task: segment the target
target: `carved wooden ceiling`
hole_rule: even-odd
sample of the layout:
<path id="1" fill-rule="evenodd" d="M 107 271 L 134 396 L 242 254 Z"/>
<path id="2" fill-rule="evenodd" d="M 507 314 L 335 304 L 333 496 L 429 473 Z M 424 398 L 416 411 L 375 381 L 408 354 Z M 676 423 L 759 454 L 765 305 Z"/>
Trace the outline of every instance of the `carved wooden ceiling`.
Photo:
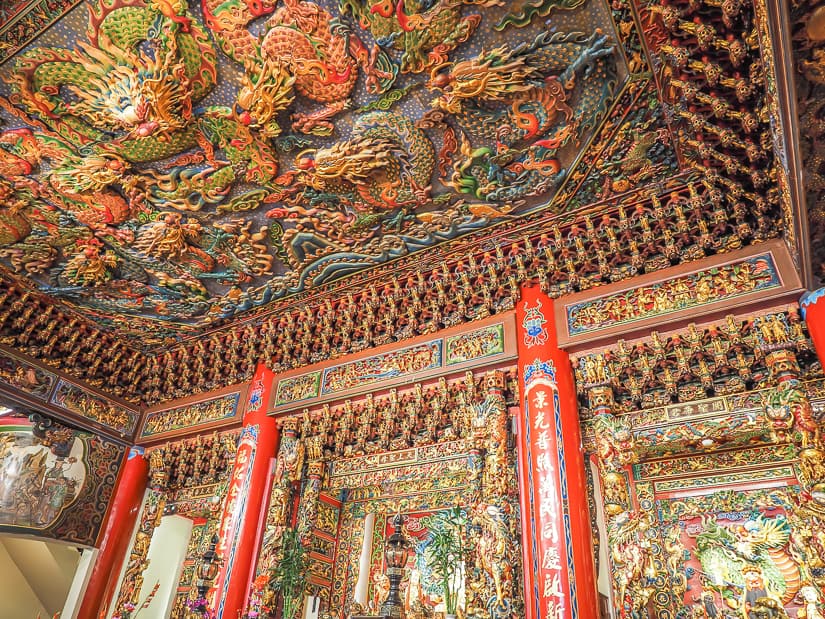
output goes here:
<path id="1" fill-rule="evenodd" d="M 808 251 L 797 166 L 794 83 L 798 85 L 809 152 L 817 152 L 822 17 L 809 2 L 781 8 L 761 0 L 611 0 L 434 0 L 280 0 L 190 3 L 161 0 L 22 1 L 1 10 L 0 47 L 0 255 L 7 287 L 0 312 L 2 343 L 68 371 L 122 398 L 152 402 L 248 378 L 259 359 L 283 369 L 441 328 L 511 308 L 520 282 L 533 277 L 557 296 L 785 235 L 804 272 L 821 275 L 822 250 Z M 822 246 L 820 187 L 810 183 L 811 229 Z M 820 158 L 808 157 L 809 175 L 816 181 Z M 785 61 L 791 40 L 797 55 L 795 68 Z"/>
<path id="2" fill-rule="evenodd" d="M 805 201 L 807 205 L 807 221 L 809 226 L 811 259 L 815 281 L 819 284 L 825 283 L 825 180 L 823 166 L 825 154 L 825 117 L 823 113 L 825 90 L 825 3 L 816 1 L 801 1 L 792 3 L 790 19 L 794 56 L 795 78 L 797 86 L 797 100 L 798 128 L 805 180 Z"/>

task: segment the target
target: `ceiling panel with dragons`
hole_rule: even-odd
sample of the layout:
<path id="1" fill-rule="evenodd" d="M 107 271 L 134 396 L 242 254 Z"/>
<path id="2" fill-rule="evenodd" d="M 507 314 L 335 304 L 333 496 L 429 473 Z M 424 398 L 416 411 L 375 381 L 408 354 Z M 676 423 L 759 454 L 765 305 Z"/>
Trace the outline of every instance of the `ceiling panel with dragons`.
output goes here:
<path id="1" fill-rule="evenodd" d="M 184 337 L 388 262 L 525 218 L 560 214 L 675 175 L 678 160 L 633 18 L 621 2 L 608 5 L 600 0 L 326 0 L 314 3 L 303 0 L 95 0 L 81 3 L 0 66 L 0 255 L 7 272 L 33 281 L 40 290 L 74 307 L 101 326 L 144 346 Z"/>

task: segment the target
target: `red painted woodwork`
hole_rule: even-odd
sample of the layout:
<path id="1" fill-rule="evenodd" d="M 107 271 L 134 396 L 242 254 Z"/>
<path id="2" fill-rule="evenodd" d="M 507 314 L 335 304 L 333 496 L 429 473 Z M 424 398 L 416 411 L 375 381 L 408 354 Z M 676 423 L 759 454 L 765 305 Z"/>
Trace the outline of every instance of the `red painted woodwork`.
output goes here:
<path id="1" fill-rule="evenodd" d="M 518 475 L 522 540 L 521 546 L 522 552 L 525 603 L 524 610 L 525 614 L 524 619 L 536 619 L 535 603 L 532 601 L 537 599 L 537 592 L 535 588 L 535 579 L 537 568 L 533 561 L 534 554 L 531 542 L 534 538 L 528 528 L 528 520 L 525 516 L 531 513 L 529 493 L 530 478 L 528 472 L 526 434 L 521 423 L 519 423 L 517 441 Z M 515 419 L 520 422 L 521 418 L 520 411 L 516 409 Z"/>
<path id="2" fill-rule="evenodd" d="M 527 483 L 523 489 L 522 530 L 526 573 L 532 573 L 533 583 L 526 579 L 525 602 L 527 619 L 550 616 L 566 619 L 598 617 L 598 604 L 585 471 L 576 394 L 569 357 L 565 351 L 559 349 L 552 300 L 537 287 L 523 286 L 517 312 L 521 413 L 519 421 L 520 457 L 520 473 Z"/>
<path id="3" fill-rule="evenodd" d="M 97 558 L 93 567 L 77 619 L 95 619 L 100 616 L 105 616 L 115 592 L 119 574 L 127 555 L 133 532 L 141 507 L 148 482 L 149 464 L 144 457 L 142 448 L 132 447 L 127 454 L 113 498 Z"/>
<path id="4" fill-rule="evenodd" d="M 585 468 L 587 464 L 583 450 L 576 392 L 572 368 L 568 354 L 556 346 L 556 328 L 551 328 L 552 351 L 551 356 L 556 363 L 558 387 L 560 402 L 568 493 L 567 511 L 570 519 L 573 561 L 575 570 L 578 617 L 598 617 L 598 602 L 593 543 L 593 529 L 591 525 L 586 472 Z"/>
<path id="5" fill-rule="evenodd" d="M 809 333 L 812 340 L 818 357 L 823 367 L 825 367 L 825 288 L 821 288 L 816 291 L 806 293 L 802 298 L 800 302 Z"/>
<path id="6" fill-rule="evenodd" d="M 210 607 L 216 608 L 218 617 L 235 619 L 245 607 L 254 575 L 255 564 L 261 538 L 259 530 L 264 521 L 260 513 L 265 509 L 272 468 L 272 460 L 276 456 L 279 440 L 279 431 L 274 418 L 266 416 L 266 404 L 273 381 L 273 373 L 260 364 L 253 379 L 244 419 L 244 425 L 221 522 L 218 551 L 222 564 L 213 594 L 213 603 Z"/>

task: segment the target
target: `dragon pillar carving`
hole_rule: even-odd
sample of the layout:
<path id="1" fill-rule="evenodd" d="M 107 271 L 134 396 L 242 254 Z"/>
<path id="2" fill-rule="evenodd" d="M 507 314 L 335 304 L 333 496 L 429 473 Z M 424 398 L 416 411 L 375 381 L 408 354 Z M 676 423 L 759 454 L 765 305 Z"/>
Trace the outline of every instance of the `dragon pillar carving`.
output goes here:
<path id="1" fill-rule="evenodd" d="M 622 619 L 636 619 L 646 615 L 642 613 L 655 589 L 653 583 L 656 576 L 656 571 L 652 555 L 652 544 L 647 534 L 653 526 L 653 520 L 650 514 L 633 511 L 627 511 L 618 515 L 608 526 L 608 536 L 611 560 L 614 570 L 613 576 L 618 616 Z"/>
<path id="2" fill-rule="evenodd" d="M 283 419 L 281 442 L 276 460 L 262 543 L 257 565 L 256 574 L 261 575 L 271 568 L 278 559 L 282 537 L 287 525 L 292 494 L 291 484 L 301 478 L 305 452 L 304 443 L 297 437 L 298 421 L 296 417 Z"/>
<path id="3" fill-rule="evenodd" d="M 307 462 L 307 480 L 302 493 L 298 515 L 297 529 L 303 543 L 308 544 L 317 518 L 319 497 L 326 466 L 323 456 L 323 436 L 315 435 L 305 439 Z"/>
<path id="4" fill-rule="evenodd" d="M 627 484 L 623 469 L 635 459 L 632 433 L 626 422 L 613 415 L 614 399 L 611 384 L 612 377 L 604 356 L 599 354 L 592 354 L 581 358 L 576 373 L 577 383 L 586 394 L 590 408 L 595 416 L 595 433 L 597 452 L 597 462 L 601 481 L 605 512 L 611 517 L 619 515 L 629 508 Z"/>
<path id="5" fill-rule="evenodd" d="M 137 532 L 127 560 L 126 567 L 117 597 L 115 612 L 120 613 L 140 605 L 140 596 L 144 581 L 144 574 L 149 564 L 148 554 L 149 548 L 154 531 L 160 523 L 166 502 L 166 484 L 169 478 L 162 450 L 155 450 L 149 453 L 150 471 L 150 489 L 143 507 Z"/>
<path id="6" fill-rule="evenodd" d="M 790 547 L 794 555 L 800 559 L 798 562 L 802 570 L 802 581 L 808 586 L 812 585 L 821 591 L 825 591 L 825 509 L 818 503 L 807 497 L 802 496 L 795 499 L 793 509 L 789 512 L 788 519 L 791 526 Z"/>
<path id="7" fill-rule="evenodd" d="M 608 519 L 608 537 L 617 610 L 621 619 L 638 617 L 647 604 L 654 589 L 652 584 L 655 577 L 651 542 L 646 535 L 653 525 L 651 515 L 632 510 L 628 494 L 628 482 L 623 470 L 636 460 L 632 431 L 626 422 L 614 414 L 613 372 L 603 354 L 591 354 L 581 358 L 575 375 L 580 394 L 584 392 L 595 417 L 596 452 L 604 506 Z"/>
<path id="8" fill-rule="evenodd" d="M 799 466 L 804 487 L 816 501 L 825 504 L 825 453 L 819 424 L 815 418 L 812 405 L 800 382 L 801 371 L 795 351 L 798 339 L 795 332 L 802 327 L 798 313 L 793 311 L 786 313 L 769 314 L 754 319 L 754 333 L 759 349 L 765 356 L 765 362 L 775 386 L 767 395 L 764 411 L 765 420 L 769 425 L 772 440 L 777 443 L 791 442 L 799 448 Z"/>
<path id="9" fill-rule="evenodd" d="M 513 601 L 513 573 L 514 557 L 512 508 L 507 497 L 507 479 L 509 471 L 507 424 L 508 420 L 506 404 L 503 394 L 504 382 L 503 371 L 487 372 L 484 380 L 487 392 L 485 399 L 479 404 L 472 404 L 471 439 L 483 465 L 480 480 L 476 487 L 479 491 L 471 517 L 474 531 L 475 568 L 468 571 L 468 615 L 475 610 L 476 616 L 488 616 L 494 619 L 511 616 Z"/>

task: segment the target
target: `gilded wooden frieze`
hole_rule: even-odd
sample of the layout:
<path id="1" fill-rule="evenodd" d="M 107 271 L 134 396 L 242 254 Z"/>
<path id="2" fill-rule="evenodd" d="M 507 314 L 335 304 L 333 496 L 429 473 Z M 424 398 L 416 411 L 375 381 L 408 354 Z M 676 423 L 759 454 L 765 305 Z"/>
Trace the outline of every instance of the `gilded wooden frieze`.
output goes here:
<path id="1" fill-rule="evenodd" d="M 12 387 L 42 400 L 47 400 L 57 380 L 56 375 L 12 355 L 5 353 L 0 353 L 0 381 Z"/>
<path id="2" fill-rule="evenodd" d="M 149 412 L 145 417 L 140 435 L 141 438 L 152 438 L 169 433 L 196 428 L 204 425 L 227 420 L 235 417 L 238 412 L 240 393 L 236 392 L 224 395 L 220 397 L 166 410 Z"/>
<path id="3" fill-rule="evenodd" d="M 138 420 L 138 413 L 115 403 L 106 398 L 89 392 L 77 385 L 61 379 L 58 383 L 50 399 L 50 403 L 60 407 L 84 418 L 107 427 L 124 436 L 129 436 L 135 431 Z"/>

